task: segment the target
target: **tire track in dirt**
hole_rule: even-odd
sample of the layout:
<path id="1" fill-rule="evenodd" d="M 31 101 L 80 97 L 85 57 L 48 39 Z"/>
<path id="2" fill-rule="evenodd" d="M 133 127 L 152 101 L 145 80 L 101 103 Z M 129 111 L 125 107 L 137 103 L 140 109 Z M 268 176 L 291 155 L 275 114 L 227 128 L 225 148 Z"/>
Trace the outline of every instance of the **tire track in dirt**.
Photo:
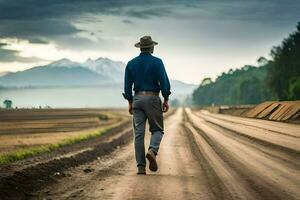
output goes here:
<path id="1" fill-rule="evenodd" d="M 255 199 L 299 199 L 299 167 L 291 168 L 275 159 L 262 153 L 262 152 L 256 149 L 228 136 L 221 128 L 217 129 L 209 123 L 206 122 L 205 119 L 195 115 L 189 110 L 187 110 L 188 116 L 194 127 L 194 135 L 196 131 L 210 146 L 219 157 L 243 179 L 235 183 L 236 185 L 246 181 L 248 189 L 254 190 L 260 197 Z M 217 173 L 218 171 L 215 165 L 211 165 Z M 209 154 L 208 158 L 212 156 Z"/>
<path id="2" fill-rule="evenodd" d="M 300 152 L 300 138 L 296 138 L 289 135 L 283 134 L 276 132 L 274 132 L 255 127 L 249 127 L 238 124 L 236 124 L 232 122 L 227 122 L 223 120 L 217 119 L 213 117 L 202 114 L 198 114 L 197 116 L 198 116 L 205 120 L 217 125 L 222 126 L 222 127 L 248 136 L 253 138 L 254 139 L 262 140 L 273 145 L 276 145 L 282 148 L 286 148 L 288 150 L 297 154 Z"/>
<path id="3" fill-rule="evenodd" d="M 254 138 L 229 129 L 223 127 L 213 123 L 206 121 L 206 123 L 217 131 L 218 131 L 244 145 L 254 148 L 269 157 L 273 159 L 277 159 L 277 161 L 282 163 L 284 165 L 291 168 L 298 169 L 300 168 L 300 164 L 299 162 L 300 156 L 298 152 L 288 150 L 279 146 L 267 142 L 263 140 L 259 140 L 258 138 Z M 198 127 L 195 128 L 200 131 Z"/>

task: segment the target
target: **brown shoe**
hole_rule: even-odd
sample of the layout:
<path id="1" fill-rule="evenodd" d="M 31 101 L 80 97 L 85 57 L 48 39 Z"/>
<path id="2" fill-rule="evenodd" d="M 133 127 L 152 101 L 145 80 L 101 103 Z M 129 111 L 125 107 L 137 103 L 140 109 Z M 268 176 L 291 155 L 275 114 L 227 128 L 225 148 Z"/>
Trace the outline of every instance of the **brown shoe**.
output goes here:
<path id="1" fill-rule="evenodd" d="M 143 166 L 139 166 L 138 169 L 137 175 L 146 175 L 146 168 Z"/>
<path id="2" fill-rule="evenodd" d="M 152 171 L 156 171 L 158 170 L 158 166 L 156 160 L 156 156 L 153 150 L 151 149 L 149 149 L 146 155 L 146 157 L 149 161 L 150 165 L 149 163 L 149 169 Z"/>

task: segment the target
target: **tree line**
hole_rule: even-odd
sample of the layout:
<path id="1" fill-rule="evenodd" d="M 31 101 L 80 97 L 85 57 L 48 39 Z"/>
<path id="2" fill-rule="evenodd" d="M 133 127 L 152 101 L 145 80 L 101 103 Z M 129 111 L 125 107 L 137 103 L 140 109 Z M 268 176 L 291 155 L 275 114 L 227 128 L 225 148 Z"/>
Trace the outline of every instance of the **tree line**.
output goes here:
<path id="1" fill-rule="evenodd" d="M 296 31 L 292 33 L 286 38 L 282 42 L 279 46 L 274 46 L 270 52 L 271 59 L 269 60 L 261 56 L 257 61 L 259 66 L 246 65 L 240 69 L 235 70 L 231 69 L 229 71 L 218 76 L 214 82 L 211 78 L 204 78 L 198 88 L 193 92 L 192 97 L 193 103 L 197 105 L 224 105 L 247 104 L 256 104 L 264 101 L 273 100 L 300 100 L 300 22 L 298 22 Z"/>

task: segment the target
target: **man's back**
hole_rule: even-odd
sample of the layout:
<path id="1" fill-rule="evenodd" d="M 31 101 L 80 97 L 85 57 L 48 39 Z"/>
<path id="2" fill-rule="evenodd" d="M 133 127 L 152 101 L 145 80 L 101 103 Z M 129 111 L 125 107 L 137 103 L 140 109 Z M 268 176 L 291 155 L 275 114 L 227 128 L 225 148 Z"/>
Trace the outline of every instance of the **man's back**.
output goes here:
<path id="1" fill-rule="evenodd" d="M 162 61 L 160 59 L 153 56 L 149 53 L 141 53 L 139 56 L 133 59 L 129 62 L 127 67 L 129 68 L 131 74 L 134 81 L 134 90 L 137 91 L 150 91 L 150 90 L 154 91 L 159 92 L 160 88 L 159 87 L 159 73 L 161 70 Z"/>
<path id="2" fill-rule="evenodd" d="M 164 67 L 162 60 L 158 58 L 153 56 L 147 52 L 141 52 L 140 55 L 129 61 L 126 67 L 125 74 L 125 99 L 132 99 L 132 83 L 134 86 L 134 92 L 146 91 L 150 91 L 157 92 L 162 91 L 162 95 L 167 98 L 170 94 L 170 85 L 169 80 Z"/>

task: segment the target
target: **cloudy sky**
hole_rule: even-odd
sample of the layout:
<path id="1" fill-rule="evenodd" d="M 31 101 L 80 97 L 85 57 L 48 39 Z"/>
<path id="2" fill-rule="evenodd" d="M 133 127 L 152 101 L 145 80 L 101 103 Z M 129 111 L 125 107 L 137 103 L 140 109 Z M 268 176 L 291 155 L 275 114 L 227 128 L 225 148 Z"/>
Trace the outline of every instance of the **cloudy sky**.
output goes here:
<path id="1" fill-rule="evenodd" d="M 138 54 L 139 50 L 132 46 L 144 35 L 151 35 L 153 39 L 159 43 L 155 50 L 154 55 L 161 57 L 165 64 L 170 77 L 191 83 L 199 83 L 202 78 L 207 76 L 214 77 L 230 68 L 236 68 L 248 64 L 255 64 L 258 57 L 263 56 L 267 57 L 271 47 L 280 44 L 283 38 L 295 30 L 296 25 L 300 18 L 300 0 L 163 0 L 140 1 L 132 0 L 0 0 L 0 71 L 17 71 L 44 64 L 63 58 L 68 58 L 74 61 L 82 62 L 89 58 L 95 59 L 99 57 L 105 57 L 126 62 Z"/>

